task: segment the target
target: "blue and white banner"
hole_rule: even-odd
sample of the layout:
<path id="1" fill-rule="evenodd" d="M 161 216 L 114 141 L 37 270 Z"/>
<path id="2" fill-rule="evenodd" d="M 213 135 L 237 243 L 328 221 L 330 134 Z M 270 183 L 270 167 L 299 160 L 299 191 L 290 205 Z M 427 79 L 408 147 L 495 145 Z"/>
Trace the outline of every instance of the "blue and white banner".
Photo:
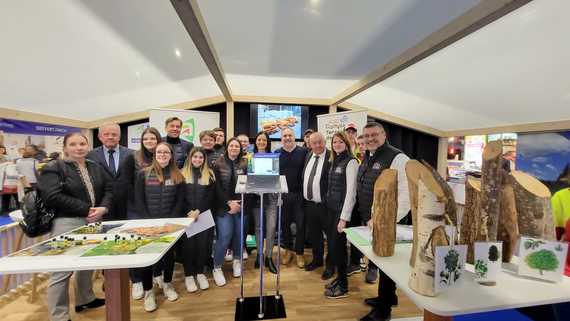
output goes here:
<path id="1" fill-rule="evenodd" d="M 15 134 L 41 135 L 46 136 L 64 136 L 70 132 L 80 132 L 80 128 L 66 126 L 32 122 L 8 119 L 4 118 L 0 118 L 0 132 Z"/>

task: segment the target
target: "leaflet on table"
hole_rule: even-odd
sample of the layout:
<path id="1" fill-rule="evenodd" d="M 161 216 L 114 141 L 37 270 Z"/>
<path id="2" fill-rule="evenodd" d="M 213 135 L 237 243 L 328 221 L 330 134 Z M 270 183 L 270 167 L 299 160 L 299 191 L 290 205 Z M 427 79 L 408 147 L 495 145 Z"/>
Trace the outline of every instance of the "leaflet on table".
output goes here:
<path id="1" fill-rule="evenodd" d="M 185 229 L 186 235 L 189 238 L 214 226 L 215 226 L 215 223 L 212 214 L 210 210 L 207 210 L 199 215 L 198 219 Z"/>
<path id="2" fill-rule="evenodd" d="M 372 234 L 370 230 L 367 226 L 360 226 L 343 230 L 349 235 L 354 236 L 354 241 L 361 245 L 370 245 L 372 240 Z M 396 227 L 396 243 L 408 243 L 412 242 L 413 238 L 413 230 L 412 226 L 406 225 L 402 225 L 398 224 Z"/>

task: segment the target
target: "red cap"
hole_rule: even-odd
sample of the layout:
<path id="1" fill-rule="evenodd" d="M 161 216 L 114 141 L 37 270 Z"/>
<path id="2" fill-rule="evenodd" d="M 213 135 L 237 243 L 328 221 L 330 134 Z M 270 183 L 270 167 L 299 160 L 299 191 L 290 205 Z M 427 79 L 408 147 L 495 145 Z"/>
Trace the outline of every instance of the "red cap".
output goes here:
<path id="1" fill-rule="evenodd" d="M 345 130 L 352 129 L 357 132 L 358 131 L 356 126 L 355 123 L 351 122 L 347 124 L 346 123 Z"/>

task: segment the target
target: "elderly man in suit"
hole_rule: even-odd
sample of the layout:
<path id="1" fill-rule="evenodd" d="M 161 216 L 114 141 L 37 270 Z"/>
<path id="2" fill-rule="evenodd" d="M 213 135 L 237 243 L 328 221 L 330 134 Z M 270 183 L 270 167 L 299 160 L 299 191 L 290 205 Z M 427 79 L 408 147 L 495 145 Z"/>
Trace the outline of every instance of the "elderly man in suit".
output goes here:
<path id="1" fill-rule="evenodd" d="M 102 145 L 92 150 L 88 153 L 87 158 L 98 163 L 110 174 L 114 181 L 113 188 L 113 204 L 104 218 L 106 220 L 118 220 L 126 218 L 127 197 L 126 188 L 122 188 L 119 183 L 119 178 L 121 174 L 121 165 L 128 155 L 134 151 L 119 145 L 121 133 L 120 126 L 114 123 L 107 123 L 100 126 L 98 132 L 98 138 Z"/>

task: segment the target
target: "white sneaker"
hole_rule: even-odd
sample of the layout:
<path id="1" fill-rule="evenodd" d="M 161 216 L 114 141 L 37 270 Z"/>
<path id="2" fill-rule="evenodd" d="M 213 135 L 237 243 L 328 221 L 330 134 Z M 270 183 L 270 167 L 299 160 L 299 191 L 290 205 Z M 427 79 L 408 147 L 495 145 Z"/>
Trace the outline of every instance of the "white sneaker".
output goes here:
<path id="1" fill-rule="evenodd" d="M 209 283 L 207 277 L 203 274 L 197 274 L 196 278 L 198 283 L 198 285 L 201 290 L 205 290 L 209 288 Z"/>
<path id="2" fill-rule="evenodd" d="M 145 293 L 144 292 L 143 286 L 142 282 L 137 282 L 132 284 L 132 298 L 135 300 L 139 300 L 143 298 Z"/>
<path id="3" fill-rule="evenodd" d="M 145 311 L 150 312 L 151 312 L 157 309 L 157 306 L 154 292 L 152 290 L 148 291 L 145 291 L 144 294 L 144 307 Z"/>
<path id="4" fill-rule="evenodd" d="M 225 278 L 222 270 L 221 267 L 219 268 L 214 268 L 212 271 L 212 272 L 216 285 L 220 287 L 225 285 L 226 284 L 226 280 Z"/>
<path id="5" fill-rule="evenodd" d="M 196 292 L 198 289 L 197 284 L 196 286 L 195 278 L 192 276 L 187 276 L 185 279 L 185 283 L 187 291 L 190 293 Z"/>
<path id="6" fill-rule="evenodd" d="M 231 250 L 227 250 L 225 255 L 224 258 L 226 262 L 231 262 L 233 259 L 233 254 Z"/>
<path id="7" fill-rule="evenodd" d="M 241 276 L 241 261 L 239 260 L 233 260 L 232 264 L 233 270 L 233 275 L 236 279 L 237 278 Z"/>
<path id="8" fill-rule="evenodd" d="M 244 247 L 243 254 L 243 260 L 247 260 L 248 258 L 248 254 L 246 249 Z"/>
<path id="9" fill-rule="evenodd" d="M 175 301 L 178 299 L 178 295 L 174 288 L 170 282 L 164 282 L 162 287 L 164 295 L 166 296 L 169 301 Z"/>
<path id="10" fill-rule="evenodd" d="M 161 275 L 159 276 L 157 276 L 153 278 L 154 284 L 155 284 L 160 288 L 162 289 L 164 285 L 163 276 Z"/>

